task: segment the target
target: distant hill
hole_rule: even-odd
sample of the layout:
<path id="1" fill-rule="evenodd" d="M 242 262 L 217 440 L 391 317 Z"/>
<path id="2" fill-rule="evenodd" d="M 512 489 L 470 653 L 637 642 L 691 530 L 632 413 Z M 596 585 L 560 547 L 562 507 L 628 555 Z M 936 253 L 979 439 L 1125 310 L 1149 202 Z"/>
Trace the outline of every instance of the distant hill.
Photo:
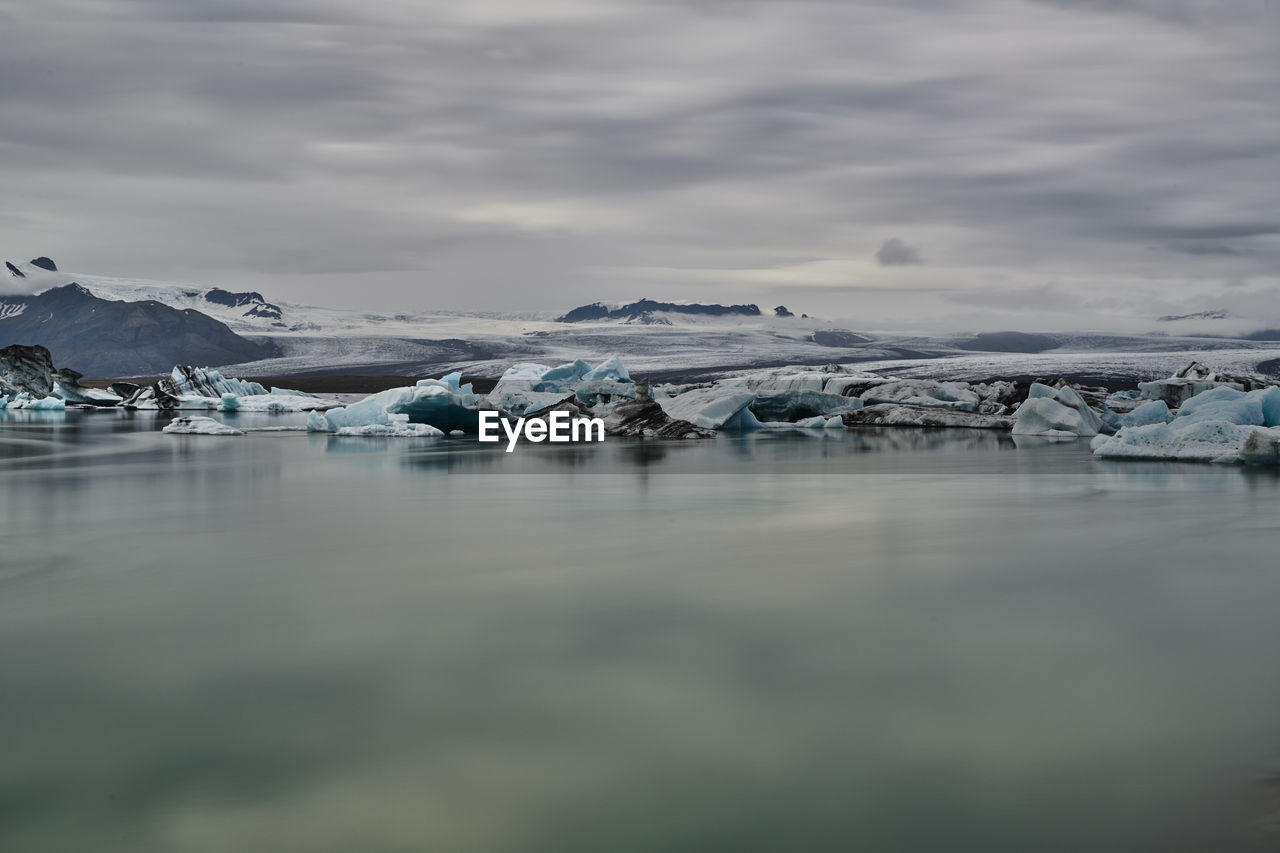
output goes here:
<path id="1" fill-rule="evenodd" d="M 56 363 L 89 376 L 110 377 L 145 375 L 168 371 L 176 364 L 219 365 L 251 361 L 276 355 L 274 346 L 256 343 L 236 334 L 223 323 L 192 309 L 180 310 L 155 301 L 126 302 L 101 299 L 74 283 L 33 295 L 0 297 L 0 346 L 11 344 L 42 345 L 50 350 Z"/>
<path id="2" fill-rule="evenodd" d="M 972 338 L 953 342 L 954 347 L 964 350 L 982 352 L 1024 353 L 1038 353 L 1053 349 L 1061 345 L 1058 339 L 1048 335 L 1010 331 L 1003 332 L 991 332 L 975 334 Z"/>
<path id="3" fill-rule="evenodd" d="M 1193 313 L 1178 315 L 1166 315 L 1158 317 L 1158 322 L 1176 322 L 1190 320 L 1216 320 L 1229 319 L 1232 315 L 1224 311 L 1218 310 L 1208 310 Z"/>
<path id="4" fill-rule="evenodd" d="M 756 304 L 730 305 L 663 302 L 645 299 L 619 306 L 611 306 L 599 302 L 577 307 L 556 320 L 567 323 L 609 320 L 620 320 L 632 322 L 662 322 L 655 314 L 675 314 L 712 317 L 729 316 L 759 317 L 762 313 Z"/>

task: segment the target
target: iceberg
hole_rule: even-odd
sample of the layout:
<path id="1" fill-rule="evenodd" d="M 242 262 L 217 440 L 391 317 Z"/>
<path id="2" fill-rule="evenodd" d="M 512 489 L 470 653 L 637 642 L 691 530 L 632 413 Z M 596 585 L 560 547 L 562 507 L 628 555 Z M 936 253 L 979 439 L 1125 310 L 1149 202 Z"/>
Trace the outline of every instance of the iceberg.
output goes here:
<path id="1" fill-rule="evenodd" d="M 829 417 L 863 408 L 864 401 L 857 397 L 846 397 L 810 389 L 788 389 L 784 390 L 759 390 L 749 406 L 753 414 L 762 421 L 793 421 L 822 416 Z"/>
<path id="2" fill-rule="evenodd" d="M 1067 384 L 1058 389 L 1039 383 L 1032 383 L 1027 397 L 1014 414 L 1013 435 L 1037 435 L 1051 437 L 1089 437 L 1097 435 L 1103 426 L 1102 418 L 1090 408 L 1076 390 Z"/>
<path id="3" fill-rule="evenodd" d="M 1241 461 L 1251 465 L 1259 465 L 1276 466 L 1280 465 L 1280 430 L 1266 429 L 1253 429 L 1248 435 L 1242 444 L 1238 454 Z"/>
<path id="4" fill-rule="evenodd" d="M 706 388 L 689 390 L 672 397 L 660 398 L 658 403 L 671 420 L 684 421 L 701 428 L 719 430 L 750 430 L 759 428 L 759 422 L 747 407 L 757 398 L 753 391 L 734 391 L 716 385 Z"/>
<path id="5" fill-rule="evenodd" d="M 118 405 L 124 398 L 106 390 L 87 387 L 76 384 L 55 381 L 51 394 L 69 404 L 109 407 Z"/>
<path id="6" fill-rule="evenodd" d="M 204 435 L 237 436 L 245 434 L 240 430 L 206 416 L 181 416 L 162 428 L 162 432 L 172 434 L 197 434 Z"/>
<path id="7" fill-rule="evenodd" d="M 216 410 L 272 413 L 306 411 L 339 407 L 339 402 L 287 389 L 273 388 L 269 391 L 259 383 L 226 377 L 216 370 L 176 365 L 170 376 L 144 387 L 119 382 L 114 388 L 123 398 L 118 404 L 126 408 L 146 410 Z"/>
<path id="8" fill-rule="evenodd" d="M 963 411 L 976 411 L 981 400 L 979 394 L 965 382 L 943 382 L 931 380 L 908 379 L 882 384 L 869 389 L 862 394 L 862 399 L 867 406 L 887 403 L 903 405 L 957 409 Z"/>
<path id="9" fill-rule="evenodd" d="M 1180 407 L 1187 401 L 1209 390 L 1221 387 L 1246 392 L 1266 387 L 1274 383 L 1261 377 L 1232 375 L 1218 372 L 1199 362 L 1194 361 L 1170 377 L 1147 382 L 1138 382 L 1138 393 L 1143 400 L 1162 400 L 1172 408 Z"/>
<path id="10" fill-rule="evenodd" d="M 1252 430 L 1226 421 L 1188 421 L 1180 423 L 1176 417 L 1173 422 L 1122 428 L 1115 436 L 1100 436 L 1092 445 L 1094 454 L 1102 458 L 1159 459 L 1212 462 L 1225 461 L 1239 461 L 1239 449 Z"/>
<path id="11" fill-rule="evenodd" d="M 874 404 L 842 415 L 841 420 L 845 427 L 872 426 L 990 429 L 1007 430 L 1013 425 L 1013 419 L 1007 415 L 986 414 L 942 407 L 887 404 Z"/>
<path id="12" fill-rule="evenodd" d="M 1226 385 L 1216 385 L 1186 400 L 1175 417 L 1168 421 L 1125 426 L 1112 437 L 1095 439 L 1092 452 L 1103 458 L 1163 459 L 1222 462 L 1248 462 L 1252 464 L 1274 464 L 1280 424 L 1280 387 L 1267 387 L 1246 392 Z"/>
<path id="13" fill-rule="evenodd" d="M 343 428 L 379 425 L 388 426 L 399 420 L 394 415 L 405 415 L 408 422 L 426 424 L 443 431 L 462 430 L 469 433 L 478 432 L 478 416 L 484 398 L 475 394 L 470 384 L 460 385 L 461 373 L 453 372 L 440 379 L 424 379 L 412 386 L 388 389 L 345 407 L 337 407 L 322 414 L 313 411 L 308 417 L 308 429 L 314 431 L 335 432 Z"/>
<path id="14" fill-rule="evenodd" d="M 1173 419 L 1173 415 L 1164 400 L 1151 400 L 1141 404 L 1129 412 L 1119 416 L 1119 423 L 1121 427 L 1143 426 L 1158 423 L 1167 423 Z"/>
<path id="15" fill-rule="evenodd" d="M 411 437 L 415 438 L 444 436 L 442 431 L 430 425 L 421 423 L 410 423 L 406 421 L 394 421 L 390 424 L 374 424 L 356 427 L 343 427 L 338 429 L 335 434 L 344 437 L 348 436 L 359 437 Z"/>
<path id="16" fill-rule="evenodd" d="M 616 398 L 632 399 L 636 396 L 635 385 L 618 355 L 613 355 L 594 368 L 581 359 L 554 367 L 528 362 L 514 365 L 505 372 L 488 396 L 491 406 L 509 415 L 521 416 L 553 406 L 566 400 L 571 394 L 586 406 L 594 406 L 604 398 L 612 401 Z"/>
<path id="17" fill-rule="evenodd" d="M 174 367 L 168 380 L 160 380 L 167 385 L 163 390 L 174 396 L 197 396 L 213 398 L 220 398 L 225 394 L 233 394 L 238 397 L 244 396 L 263 395 L 270 393 L 264 386 L 255 382 L 225 377 L 218 370 L 179 365 Z"/>
<path id="18" fill-rule="evenodd" d="M 23 409 L 37 411 L 65 411 L 65 401 L 52 396 L 40 397 L 35 397 L 23 391 L 7 401 L 7 408 L 12 409 Z"/>
<path id="19" fill-rule="evenodd" d="M 222 395 L 218 408 L 224 411 L 256 412 L 265 413 L 288 413 L 330 409 L 340 406 L 339 402 L 307 395 L 299 395 L 276 393 L 276 389 L 269 393 L 257 395 L 239 396 L 228 393 Z"/>

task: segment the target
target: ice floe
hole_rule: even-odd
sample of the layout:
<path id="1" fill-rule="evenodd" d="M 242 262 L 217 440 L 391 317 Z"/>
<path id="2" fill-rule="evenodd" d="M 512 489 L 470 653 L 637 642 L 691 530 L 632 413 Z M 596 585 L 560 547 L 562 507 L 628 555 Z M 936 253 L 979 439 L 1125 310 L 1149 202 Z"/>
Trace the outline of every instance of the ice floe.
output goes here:
<path id="1" fill-rule="evenodd" d="M 163 432 L 173 434 L 195 434 L 204 435 L 235 436 L 244 435 L 243 431 L 211 418 L 204 416 L 181 416 L 162 428 Z"/>

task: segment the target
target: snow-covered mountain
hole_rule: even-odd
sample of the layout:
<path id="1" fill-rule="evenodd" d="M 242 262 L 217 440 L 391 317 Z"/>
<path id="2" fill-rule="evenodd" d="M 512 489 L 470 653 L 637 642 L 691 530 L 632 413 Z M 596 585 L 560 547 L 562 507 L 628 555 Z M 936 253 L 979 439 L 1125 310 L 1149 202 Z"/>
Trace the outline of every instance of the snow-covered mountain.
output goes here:
<path id="1" fill-rule="evenodd" d="M 26 296 L 0 296 L 0 345 L 18 344 L 46 346 L 59 365 L 92 376 L 132 376 L 166 371 L 178 363 L 212 364 L 263 358 L 277 352 L 269 341 L 251 341 L 233 332 L 224 324 L 196 310 L 182 310 L 154 301 L 127 302 L 102 299 L 74 282 Z"/>

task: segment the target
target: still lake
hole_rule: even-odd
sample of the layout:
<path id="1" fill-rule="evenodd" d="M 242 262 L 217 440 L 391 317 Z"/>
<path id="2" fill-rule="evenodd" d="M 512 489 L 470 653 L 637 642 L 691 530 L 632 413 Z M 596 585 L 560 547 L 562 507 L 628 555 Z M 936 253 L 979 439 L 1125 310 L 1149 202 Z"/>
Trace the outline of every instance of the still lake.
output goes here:
<path id="1" fill-rule="evenodd" d="M 1280 769 L 1280 480 L 1270 472 L 1209 465 L 1096 462 L 1084 442 L 1032 443 L 975 431 L 871 430 L 821 435 L 771 434 L 703 441 L 520 446 L 512 453 L 468 439 L 364 439 L 275 431 L 230 438 L 162 435 L 163 415 L 116 412 L 0 413 L 0 850 L 142 853 L 184 851 L 949 851 L 1216 851 L 1276 849 L 1273 779 Z M 237 425 L 293 424 L 300 416 L 224 416 Z"/>

